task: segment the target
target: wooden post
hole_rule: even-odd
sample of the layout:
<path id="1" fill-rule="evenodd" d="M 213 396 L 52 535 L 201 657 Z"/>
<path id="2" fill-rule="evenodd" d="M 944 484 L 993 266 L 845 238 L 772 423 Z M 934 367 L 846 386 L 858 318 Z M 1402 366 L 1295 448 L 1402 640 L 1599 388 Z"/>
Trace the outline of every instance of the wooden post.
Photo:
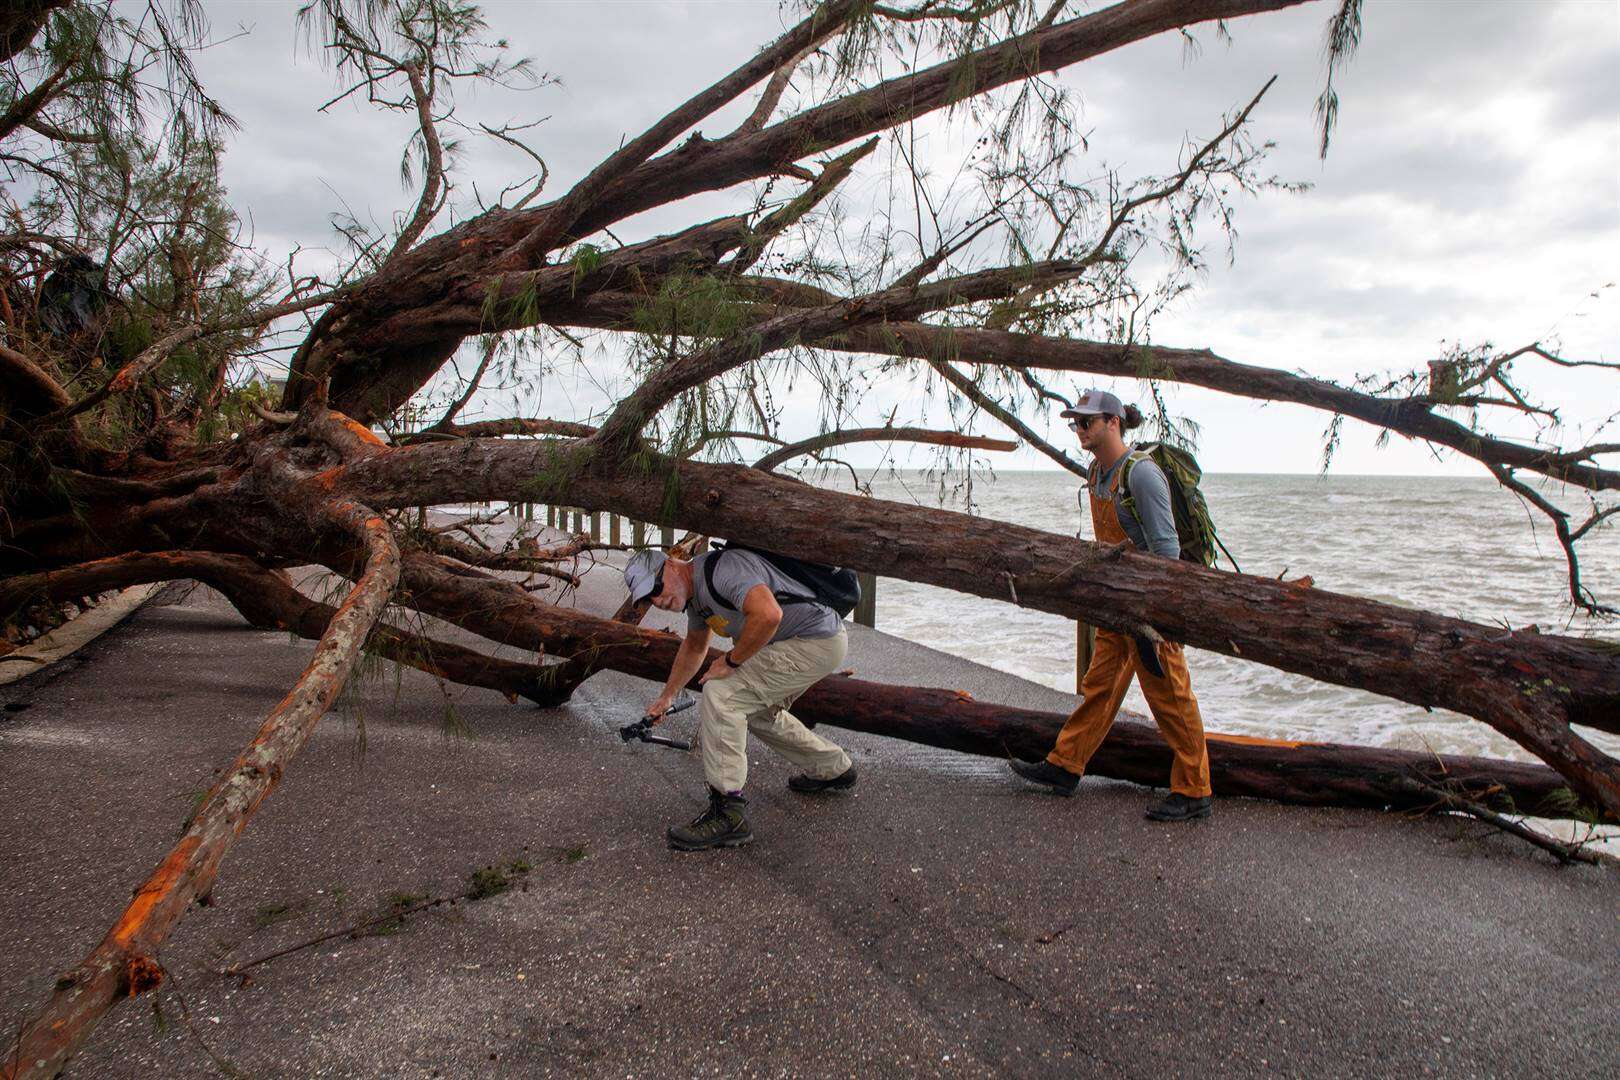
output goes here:
<path id="1" fill-rule="evenodd" d="M 675 540 L 673 529 L 670 525 L 661 526 L 660 539 L 661 546 L 667 549 L 674 546 Z"/>
<path id="2" fill-rule="evenodd" d="M 637 519 L 631 522 L 631 542 L 633 546 L 639 547 L 645 544 L 645 524 Z"/>
<path id="3" fill-rule="evenodd" d="M 589 527 L 590 537 L 593 543 L 601 541 L 600 512 L 591 512 L 589 516 Z"/>
<path id="4" fill-rule="evenodd" d="M 548 527 L 552 528 L 556 528 L 556 506 L 548 504 L 546 508 L 546 519 Z"/>
<path id="5" fill-rule="evenodd" d="M 1096 628 L 1089 624 L 1077 621 L 1077 654 L 1076 677 L 1076 694 L 1081 693 L 1085 675 L 1090 665 L 1095 650 Z"/>
<path id="6" fill-rule="evenodd" d="M 609 515 L 609 542 L 613 545 L 617 545 L 621 543 L 621 516 L 615 513 Z"/>
<path id="7" fill-rule="evenodd" d="M 856 623 L 870 628 L 875 626 L 875 617 L 877 582 L 877 575 L 870 573 L 861 572 L 857 574 L 860 591 L 860 598 L 852 614 Z"/>

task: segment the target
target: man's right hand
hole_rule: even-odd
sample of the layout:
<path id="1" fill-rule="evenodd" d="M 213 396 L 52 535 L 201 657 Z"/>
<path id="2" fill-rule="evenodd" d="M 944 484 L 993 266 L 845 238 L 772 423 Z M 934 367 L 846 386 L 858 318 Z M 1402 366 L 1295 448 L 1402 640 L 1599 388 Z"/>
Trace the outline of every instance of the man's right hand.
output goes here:
<path id="1" fill-rule="evenodd" d="M 672 698 L 665 696 L 660 696 L 651 703 L 646 710 L 645 715 L 652 718 L 656 721 L 661 721 L 672 704 Z"/>

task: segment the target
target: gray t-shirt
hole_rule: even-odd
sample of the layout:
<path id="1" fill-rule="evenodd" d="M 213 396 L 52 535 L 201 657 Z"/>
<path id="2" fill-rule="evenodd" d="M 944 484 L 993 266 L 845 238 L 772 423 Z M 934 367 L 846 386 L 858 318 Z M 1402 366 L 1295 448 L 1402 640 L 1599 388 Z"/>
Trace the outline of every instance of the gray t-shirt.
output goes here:
<path id="1" fill-rule="evenodd" d="M 757 554 L 741 550 L 710 551 L 693 560 L 694 592 L 686 607 L 689 630 L 694 631 L 704 626 L 725 637 L 735 640 L 743 632 L 745 618 L 741 610 L 746 593 L 762 583 L 773 593 L 799 597 L 813 597 L 813 590 L 787 576 Z M 823 638 L 837 635 L 843 623 L 835 611 L 819 603 L 781 602 L 782 619 L 771 642 L 792 638 Z M 714 590 L 708 588 L 707 563 L 718 558 L 713 574 Z"/>
<path id="2" fill-rule="evenodd" d="M 1094 489 L 1099 498 L 1114 502 L 1117 516 L 1124 531 L 1138 549 L 1173 558 L 1180 558 L 1180 545 L 1175 526 L 1168 482 L 1159 465 L 1151 460 L 1142 460 L 1132 466 L 1129 476 L 1131 494 L 1137 514 L 1117 499 L 1117 483 L 1120 472 L 1129 455 L 1126 454 L 1094 480 Z M 1084 506 L 1084 491 L 1080 499 Z"/>

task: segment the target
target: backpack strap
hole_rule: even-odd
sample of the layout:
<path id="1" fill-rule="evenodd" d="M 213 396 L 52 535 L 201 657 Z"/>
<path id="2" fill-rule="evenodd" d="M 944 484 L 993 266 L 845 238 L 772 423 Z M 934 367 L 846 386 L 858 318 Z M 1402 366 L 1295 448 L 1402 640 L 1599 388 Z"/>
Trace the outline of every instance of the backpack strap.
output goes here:
<path id="1" fill-rule="evenodd" d="M 715 589 L 713 576 L 715 566 L 721 556 L 732 549 L 729 544 L 714 549 L 705 556 L 704 578 L 706 586 L 712 598 L 720 599 Z M 773 596 L 779 604 L 820 603 L 813 597 L 802 597 L 787 593 L 773 591 Z"/>
<path id="2" fill-rule="evenodd" d="M 716 597 L 715 587 L 713 578 L 714 566 L 720 556 L 727 550 L 723 547 L 706 554 L 704 558 L 705 566 L 704 573 L 705 585 L 712 598 Z"/>
<path id="3" fill-rule="evenodd" d="M 1151 452 L 1140 446 L 1135 446 L 1128 452 L 1122 465 L 1116 485 L 1115 503 L 1125 508 L 1140 525 L 1141 521 L 1129 484 L 1130 473 L 1135 464 L 1141 461 L 1151 460 Z"/>

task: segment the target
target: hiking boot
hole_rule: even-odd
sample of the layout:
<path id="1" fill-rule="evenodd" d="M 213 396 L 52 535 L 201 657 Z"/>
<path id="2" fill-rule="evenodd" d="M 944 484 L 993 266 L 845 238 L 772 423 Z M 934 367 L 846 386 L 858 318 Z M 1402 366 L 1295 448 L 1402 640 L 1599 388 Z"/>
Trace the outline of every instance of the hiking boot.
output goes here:
<path id="1" fill-rule="evenodd" d="M 788 786 L 792 791 L 805 794 L 815 794 L 824 792 L 850 789 L 855 785 L 857 778 L 856 768 L 852 763 L 844 772 L 834 777 L 826 779 L 815 778 L 807 774 L 795 775 L 789 779 Z"/>
<path id="2" fill-rule="evenodd" d="M 1014 760 L 1010 763 L 1013 771 L 1024 779 L 1047 786 L 1056 794 L 1067 797 L 1073 795 L 1080 780 L 1078 775 L 1044 760 L 1034 763 Z"/>
<path id="3" fill-rule="evenodd" d="M 1146 810 L 1145 817 L 1152 821 L 1174 822 L 1187 821 L 1210 817 L 1212 812 L 1211 798 L 1207 796 L 1194 798 L 1178 793 L 1171 793 L 1167 798 Z"/>
<path id="4" fill-rule="evenodd" d="M 667 832 L 669 846 L 680 851 L 695 851 L 721 847 L 738 847 L 750 843 L 754 837 L 742 810 L 747 801 L 739 795 L 724 795 L 710 788 L 709 807 L 688 825 L 670 827 Z"/>

